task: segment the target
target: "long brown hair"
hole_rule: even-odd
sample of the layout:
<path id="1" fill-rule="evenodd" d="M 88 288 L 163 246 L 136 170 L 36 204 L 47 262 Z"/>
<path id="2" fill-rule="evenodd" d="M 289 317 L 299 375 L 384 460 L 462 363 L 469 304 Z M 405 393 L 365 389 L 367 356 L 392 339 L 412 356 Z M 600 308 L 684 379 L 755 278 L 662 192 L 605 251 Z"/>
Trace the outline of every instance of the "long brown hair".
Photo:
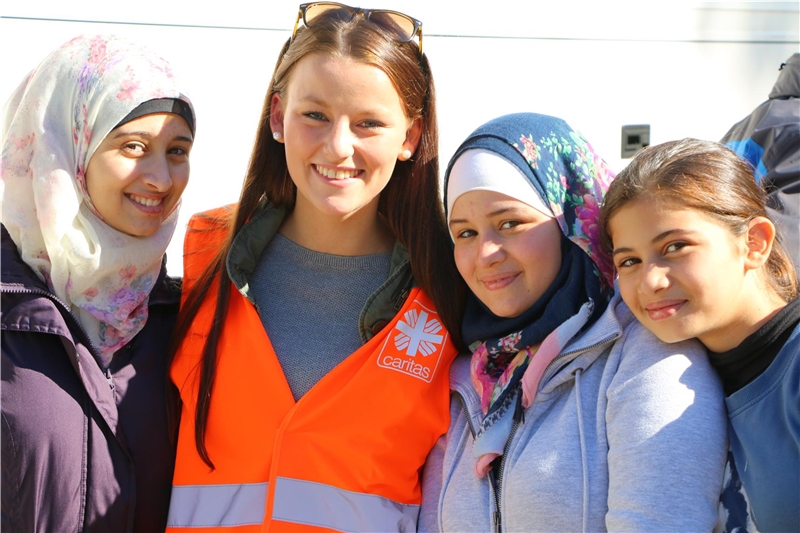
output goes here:
<path id="1" fill-rule="evenodd" d="M 664 198 L 671 204 L 698 210 L 712 217 L 735 236 L 741 236 L 746 232 L 750 221 L 757 217 L 770 218 L 766 208 L 766 193 L 754 178 L 753 169 L 731 150 L 719 143 L 686 138 L 649 147 L 637 154 L 627 167 L 616 176 L 605 196 L 600 219 L 601 238 L 605 249 L 609 254 L 613 246 L 608 226 L 615 213 L 627 203 L 644 196 Z M 782 245 L 781 234 L 779 230 L 765 268 L 765 279 L 779 297 L 788 302 L 798 295 L 798 279 L 791 260 Z"/>
<path id="2" fill-rule="evenodd" d="M 293 40 L 287 41 L 281 50 L 270 86 L 266 95 L 248 170 L 238 204 L 229 217 L 208 221 L 213 228 L 227 230 L 227 240 L 189 292 L 181 309 L 173 339 L 172 358 L 180 346 L 205 299 L 216 292 L 216 307 L 203 351 L 195 421 L 195 443 L 199 454 L 205 463 L 214 468 L 205 445 L 205 435 L 217 361 L 217 347 L 228 308 L 231 282 L 225 267 L 225 260 L 234 238 L 257 207 L 264 201 L 290 211 L 294 206 L 297 192 L 288 172 L 284 145 L 273 139 L 270 124 L 271 98 L 274 93 L 284 95 L 294 66 L 305 56 L 312 53 L 335 57 L 345 57 L 377 67 L 386 73 L 395 86 L 409 119 L 422 118 L 422 134 L 413 159 L 397 162 L 392 177 L 379 198 L 379 210 L 398 240 L 408 249 L 414 278 L 435 304 L 443 323 L 456 343 L 460 343 L 460 330 L 464 292 L 463 282 L 455 267 L 451 244 L 444 217 L 438 178 L 438 133 L 433 79 L 427 57 L 419 52 L 416 42 L 398 43 L 379 27 L 360 17 L 347 21 L 333 18 L 316 22 L 313 28 L 301 27 Z"/>

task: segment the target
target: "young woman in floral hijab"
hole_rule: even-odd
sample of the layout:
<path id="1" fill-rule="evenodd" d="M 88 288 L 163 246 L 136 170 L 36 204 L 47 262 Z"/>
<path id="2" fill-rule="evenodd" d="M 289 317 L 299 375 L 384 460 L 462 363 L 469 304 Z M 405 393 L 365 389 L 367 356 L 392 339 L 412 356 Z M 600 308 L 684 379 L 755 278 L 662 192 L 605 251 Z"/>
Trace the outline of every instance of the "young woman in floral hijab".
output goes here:
<path id="1" fill-rule="evenodd" d="M 167 418 L 166 347 L 179 305 L 179 284 L 166 276 L 165 251 L 176 226 L 181 194 L 187 184 L 195 121 L 193 111 L 164 59 L 127 41 L 113 37 L 79 36 L 52 53 L 24 79 L 4 107 L 0 200 L 2 212 L 2 529 L 12 531 L 158 531 L 165 527 L 174 458 Z"/>
<path id="2" fill-rule="evenodd" d="M 639 531 L 710 531 L 714 525 L 725 459 L 725 428 L 721 389 L 699 345 L 691 341 L 667 346 L 642 327 L 614 291 L 612 264 L 601 252 L 598 230 L 599 206 L 613 175 L 584 138 L 560 119 L 528 113 L 498 117 L 474 131 L 455 153 L 446 173 L 446 207 L 457 267 L 471 290 L 463 323 L 464 341 L 473 353 L 459 356 L 451 369 L 451 426 L 429 457 L 424 473 L 420 529 L 426 531 Z"/>

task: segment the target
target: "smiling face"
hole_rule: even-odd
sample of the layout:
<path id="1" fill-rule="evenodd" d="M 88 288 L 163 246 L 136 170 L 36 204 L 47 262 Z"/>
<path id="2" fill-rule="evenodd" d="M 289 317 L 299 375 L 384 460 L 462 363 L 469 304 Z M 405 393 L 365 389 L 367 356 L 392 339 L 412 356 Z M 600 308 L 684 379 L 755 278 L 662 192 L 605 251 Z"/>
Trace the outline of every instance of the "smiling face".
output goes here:
<path id="1" fill-rule="evenodd" d="M 412 121 L 405 114 L 399 95 L 386 74 L 377 67 L 345 58 L 310 54 L 297 62 L 292 71 L 284 95 L 272 95 L 271 131 L 282 133 L 289 173 L 298 191 L 294 215 L 321 221 L 333 218 L 341 220 L 362 216 L 370 220 L 376 218 L 379 196 L 391 177 L 398 159 L 404 150 L 415 151 L 421 131 L 421 120 Z"/>
<path id="2" fill-rule="evenodd" d="M 555 280 L 561 265 L 561 240 L 563 235 L 556 221 L 525 203 L 494 191 L 473 190 L 460 196 L 454 203 L 450 223 L 450 230 L 455 242 L 455 259 L 458 270 L 474 294 L 496 315 L 502 317 L 515 317 L 527 310 L 538 300 Z"/>
<path id="3" fill-rule="evenodd" d="M 622 297 L 637 318 L 663 341 L 675 342 L 697 337 L 711 350 L 719 352 L 735 347 L 754 330 L 755 325 L 763 318 L 758 291 L 765 292 L 753 284 L 748 256 L 748 232 L 738 238 L 713 218 L 699 210 L 679 207 L 647 196 L 623 205 L 609 221 L 609 233 L 613 242 L 614 261 L 619 273 L 619 286 Z"/>
<path id="4" fill-rule="evenodd" d="M 185 120 L 176 114 L 159 113 L 144 116 L 124 124 L 112 130 L 100 144 L 91 158 L 86 170 L 86 186 L 93 205 L 105 222 L 115 229 L 132 236 L 149 236 L 156 232 L 165 218 L 174 210 L 188 182 L 189 176 L 189 155 L 192 145 L 192 134 Z"/>

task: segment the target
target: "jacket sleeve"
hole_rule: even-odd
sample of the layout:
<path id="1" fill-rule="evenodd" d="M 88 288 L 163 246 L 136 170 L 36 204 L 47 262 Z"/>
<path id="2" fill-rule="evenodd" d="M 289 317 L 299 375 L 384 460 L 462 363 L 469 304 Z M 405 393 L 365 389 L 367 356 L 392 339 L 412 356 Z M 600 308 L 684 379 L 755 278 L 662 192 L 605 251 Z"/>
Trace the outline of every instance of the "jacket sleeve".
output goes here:
<path id="1" fill-rule="evenodd" d="M 449 438 L 460 425 L 464 418 L 462 403 L 451 393 L 450 406 L 450 426 L 446 434 L 440 437 L 426 459 L 422 476 L 422 497 L 420 514 L 418 520 L 417 532 L 440 532 L 442 520 L 441 514 L 444 482 L 444 475 L 446 464 L 446 454 Z"/>
<path id="2" fill-rule="evenodd" d="M 606 524 L 608 531 L 711 531 L 715 525 L 727 451 L 727 435 L 723 393 L 719 379 L 708 362 L 703 347 L 695 341 L 667 344 L 659 341 L 638 322 L 632 322 L 611 356 L 618 366 L 607 392 L 608 405 L 606 414 L 608 441 L 609 488 Z"/>
<path id="3" fill-rule="evenodd" d="M 439 512 L 442 489 L 444 462 L 444 456 L 446 445 L 447 435 L 442 435 L 428 456 L 422 473 L 422 499 L 417 530 L 419 532 L 439 532 Z"/>

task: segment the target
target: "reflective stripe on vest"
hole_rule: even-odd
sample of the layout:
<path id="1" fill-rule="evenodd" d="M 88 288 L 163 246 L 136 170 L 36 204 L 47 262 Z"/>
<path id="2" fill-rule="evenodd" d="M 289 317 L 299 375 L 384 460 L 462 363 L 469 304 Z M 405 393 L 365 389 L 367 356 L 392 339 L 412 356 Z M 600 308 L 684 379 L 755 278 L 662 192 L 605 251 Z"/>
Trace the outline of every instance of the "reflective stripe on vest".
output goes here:
<path id="1" fill-rule="evenodd" d="M 273 513 L 273 520 L 320 527 L 347 532 L 376 531 L 415 531 L 420 506 L 402 504 L 380 496 L 344 490 L 333 486 L 314 482 L 278 477 L 276 483 Z M 268 483 L 247 484 L 174 486 L 172 495 L 167 527 L 227 527 L 262 524 L 264 517 Z"/>
<path id="2" fill-rule="evenodd" d="M 173 486 L 167 524 L 167 527 L 230 527 L 246 525 L 259 525 L 263 523 L 266 510 L 268 483 L 241 484 Z"/>
<path id="3" fill-rule="evenodd" d="M 402 504 L 380 496 L 344 490 L 333 486 L 315 482 L 279 477 L 276 481 L 272 518 L 279 521 L 316 526 L 346 532 L 381 531 L 415 531 L 420 505 Z"/>

